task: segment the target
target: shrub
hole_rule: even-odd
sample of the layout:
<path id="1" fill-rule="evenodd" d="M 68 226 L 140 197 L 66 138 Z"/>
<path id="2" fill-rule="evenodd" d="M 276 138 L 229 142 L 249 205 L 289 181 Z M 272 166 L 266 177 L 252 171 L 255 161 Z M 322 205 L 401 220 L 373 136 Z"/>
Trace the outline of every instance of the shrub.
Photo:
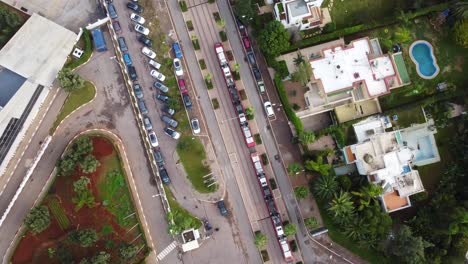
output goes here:
<path id="1" fill-rule="evenodd" d="M 219 35 L 221 39 L 222 43 L 223 42 L 227 41 L 227 36 L 225 31 L 219 31 Z"/>
<path id="2" fill-rule="evenodd" d="M 30 229 L 33 234 L 37 234 L 40 233 L 45 230 L 49 227 L 51 222 L 50 220 L 50 216 L 48 208 L 45 206 L 41 206 L 33 208 L 30 212 L 29 212 L 24 221 L 25 221 L 26 226 Z"/>
<path id="3" fill-rule="evenodd" d="M 303 186 L 299 186 L 299 187 L 294 188 L 294 193 L 297 198 L 300 199 L 306 198 L 309 194 L 309 190 L 308 188 Z"/>
<path id="4" fill-rule="evenodd" d="M 284 234 L 287 236 L 295 235 L 297 232 L 297 226 L 293 224 L 290 223 L 284 224 L 283 230 L 284 228 Z"/>
<path id="5" fill-rule="evenodd" d="M 214 109 L 218 109 L 219 107 L 220 106 L 218 101 L 217 98 L 213 98 L 212 101 L 213 107 Z"/>
<path id="6" fill-rule="evenodd" d="M 246 100 L 247 99 L 247 95 L 246 94 L 245 89 L 243 89 L 239 91 L 240 96 L 241 100 Z"/>
<path id="7" fill-rule="evenodd" d="M 183 12 L 187 12 L 188 10 L 188 9 L 187 5 L 185 1 L 180 1 L 179 4 L 181 8 L 182 13 Z"/>
<path id="8" fill-rule="evenodd" d="M 288 118 L 292 123 L 296 129 L 296 133 L 299 134 L 303 132 L 304 130 L 302 122 L 298 116 L 297 118 L 297 116 L 293 110 L 288 100 L 284 85 L 279 75 L 275 73 L 274 81 L 281 101 L 283 106 L 283 108 Z"/>
<path id="9" fill-rule="evenodd" d="M 213 89 L 214 86 L 213 85 L 212 81 L 207 79 L 205 79 L 205 82 L 208 90 L 209 88 L 209 90 Z"/>
<path id="10" fill-rule="evenodd" d="M 319 225 L 317 219 L 315 217 L 312 217 L 304 219 L 304 224 L 305 224 L 307 228 L 311 229 L 315 229 L 319 227 Z"/>
<path id="11" fill-rule="evenodd" d="M 292 240 L 291 242 L 290 240 L 290 245 L 291 249 L 293 252 L 297 252 L 298 248 L 296 241 L 297 240 Z"/>
<path id="12" fill-rule="evenodd" d="M 294 111 L 297 111 L 302 108 L 296 103 L 295 102 L 292 106 L 292 107 Z"/>
<path id="13" fill-rule="evenodd" d="M 329 23 L 328 23 L 324 26 L 323 31 L 323 33 L 330 33 L 336 30 L 336 24 L 335 22 L 331 22 Z"/>
<path id="14" fill-rule="evenodd" d="M 200 50 L 200 46 L 199 41 L 196 36 L 192 36 L 192 43 L 193 45 L 195 50 Z"/>
<path id="15" fill-rule="evenodd" d="M 241 79 L 240 74 L 241 73 L 233 71 L 232 74 L 234 78 L 234 80 L 236 80 L 237 81 Z"/>
<path id="16" fill-rule="evenodd" d="M 233 54 L 231 50 L 227 50 L 229 51 L 226 51 L 226 55 L 229 61 L 233 61 L 234 59 L 234 58 Z"/>
<path id="17" fill-rule="evenodd" d="M 248 120 L 253 120 L 254 118 L 254 111 L 253 107 L 249 107 L 245 109 L 245 114 Z"/>
<path id="18" fill-rule="evenodd" d="M 254 138 L 257 145 L 258 145 L 262 144 L 262 140 L 260 134 L 256 133 L 258 134 L 254 134 Z"/>
<path id="19" fill-rule="evenodd" d="M 262 164 L 264 165 L 268 165 L 269 163 L 268 158 L 266 154 L 267 153 L 264 153 L 262 154 L 261 155 Z"/>
<path id="20" fill-rule="evenodd" d="M 207 68 L 206 65 L 205 61 L 203 60 L 205 59 L 201 59 L 200 58 L 199 63 L 201 70 L 203 70 Z"/>
<path id="21" fill-rule="evenodd" d="M 194 30 L 193 23 L 191 20 L 188 20 L 186 23 L 188 30 L 190 31 Z"/>
<path id="22" fill-rule="evenodd" d="M 284 60 L 280 61 L 277 61 L 275 58 L 271 57 L 266 57 L 267 64 L 275 70 L 275 72 L 279 75 L 280 79 L 282 79 L 286 78 L 290 74 L 287 67 L 286 63 Z"/>
<path id="23" fill-rule="evenodd" d="M 274 178 L 270 178 L 269 181 L 270 186 L 272 190 L 278 189 L 277 188 L 277 184 Z"/>
<path id="24" fill-rule="evenodd" d="M 213 17 L 215 20 L 217 22 L 221 20 L 219 13 L 220 12 L 214 12 L 213 15 Z"/>

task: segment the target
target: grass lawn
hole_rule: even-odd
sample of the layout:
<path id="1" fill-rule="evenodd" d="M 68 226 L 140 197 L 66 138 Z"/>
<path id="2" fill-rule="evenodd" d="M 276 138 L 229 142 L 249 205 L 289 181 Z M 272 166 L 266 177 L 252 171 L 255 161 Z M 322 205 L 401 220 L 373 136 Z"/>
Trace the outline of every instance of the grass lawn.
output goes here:
<path id="1" fill-rule="evenodd" d="M 96 94 L 96 90 L 93 84 L 89 81 L 85 81 L 85 86 L 81 89 L 70 93 L 61 110 L 57 117 L 57 118 L 50 130 L 50 134 L 54 133 L 57 127 L 63 119 L 76 109 L 82 105 L 92 100 Z"/>
<path id="2" fill-rule="evenodd" d="M 93 50 L 93 48 L 91 38 L 91 33 L 88 29 L 84 29 L 79 41 L 77 45 L 76 46 L 80 47 L 84 52 L 80 58 L 78 59 L 75 58 L 70 56 L 70 57 L 65 65 L 65 67 L 72 69 L 74 69 L 81 65 L 89 60 L 92 54 Z"/>
<path id="3" fill-rule="evenodd" d="M 192 136 L 183 136 L 179 141 L 177 145 L 177 152 L 183 165 L 194 188 L 201 193 L 205 193 L 212 192 L 216 190 L 215 185 L 211 186 L 210 188 L 206 187 L 203 177 L 211 172 L 208 166 L 204 165 L 202 161 L 206 159 L 206 154 L 203 146 L 199 140 Z"/>
<path id="4" fill-rule="evenodd" d="M 384 264 L 390 263 L 390 260 L 385 257 L 382 253 L 375 250 L 363 248 L 359 247 L 357 243 L 351 240 L 341 233 L 338 226 L 334 224 L 332 218 L 327 212 L 324 206 L 321 201 L 317 200 L 317 202 L 323 222 L 325 226 L 328 230 L 328 234 L 332 240 L 350 251 L 355 254 L 371 263 L 375 263 Z"/>
<path id="5" fill-rule="evenodd" d="M 178 225 L 182 225 L 182 220 L 186 218 L 191 218 L 193 223 L 195 223 L 193 227 L 194 228 L 198 229 L 202 226 L 202 222 L 197 218 L 191 215 L 187 210 L 180 206 L 180 205 L 175 199 L 169 188 L 165 184 L 164 187 L 171 209 L 174 213 L 175 214 L 180 216 L 179 218 L 175 218 L 174 220 Z M 177 222 L 180 221 L 180 223 Z"/>
<path id="6" fill-rule="evenodd" d="M 418 124 L 426 122 L 420 105 L 417 106 L 407 107 L 403 108 L 399 108 L 385 112 L 385 114 L 390 116 L 390 118 L 394 115 L 398 115 L 398 120 L 396 121 L 392 121 L 393 125 L 395 125 L 401 128 L 405 128 L 411 126 L 411 124 Z"/>

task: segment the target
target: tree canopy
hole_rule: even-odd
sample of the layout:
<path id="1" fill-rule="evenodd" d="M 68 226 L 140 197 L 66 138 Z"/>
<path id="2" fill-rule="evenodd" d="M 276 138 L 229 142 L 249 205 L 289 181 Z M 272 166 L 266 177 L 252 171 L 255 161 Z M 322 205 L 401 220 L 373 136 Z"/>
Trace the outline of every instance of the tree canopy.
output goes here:
<path id="1" fill-rule="evenodd" d="M 78 90 L 84 87 L 84 79 L 76 73 L 71 70 L 71 69 L 67 68 L 63 68 L 58 74 L 57 79 L 59 80 L 61 87 L 65 90 L 69 92 L 76 90 Z"/>
<path id="2" fill-rule="evenodd" d="M 309 190 L 308 188 L 303 186 L 299 186 L 299 187 L 294 188 L 294 193 L 297 198 L 301 199 L 306 198 L 309 194 Z"/>
<path id="3" fill-rule="evenodd" d="M 73 235 L 73 238 L 83 247 L 89 247 L 93 245 L 98 239 L 98 235 L 96 231 L 96 230 L 89 228 L 90 229 L 85 229 L 76 231 Z"/>
<path id="4" fill-rule="evenodd" d="M 256 8 L 252 0 L 236 0 L 234 6 L 234 12 L 238 17 L 244 24 L 249 24 L 251 21 L 256 15 Z"/>
<path id="5" fill-rule="evenodd" d="M 281 52 L 282 52 L 288 49 L 290 45 L 290 33 L 286 30 L 281 22 L 274 20 L 267 24 L 264 30 L 261 31 L 258 37 L 258 43 L 260 48 L 264 54 L 275 57 L 279 56 Z"/>
<path id="6" fill-rule="evenodd" d="M 35 234 L 39 233 L 45 230 L 49 227 L 51 222 L 50 218 L 50 214 L 48 208 L 45 206 L 40 206 L 33 208 L 28 214 L 25 219 L 25 223 L 34 235 Z"/>
<path id="7" fill-rule="evenodd" d="M 265 246 L 266 245 L 268 240 L 267 236 L 262 233 L 263 232 L 258 231 L 256 232 L 255 233 L 255 238 L 254 242 L 256 246 L 260 248 Z"/>
<path id="8" fill-rule="evenodd" d="M 123 259 L 127 260 L 131 259 L 136 256 L 136 255 L 138 251 L 138 247 L 135 245 L 125 244 L 127 245 L 122 245 L 119 249 L 119 253 Z"/>
<path id="9" fill-rule="evenodd" d="M 334 196 L 338 190 L 339 189 L 338 182 L 335 175 L 323 175 L 317 179 L 314 184 L 313 189 L 314 192 L 320 199 L 327 200 Z"/>
<path id="10" fill-rule="evenodd" d="M 468 18 L 465 19 L 461 20 L 460 20 L 455 23 L 454 30 L 454 37 L 457 44 L 465 48 L 468 48 Z"/>
<path id="11" fill-rule="evenodd" d="M 95 172 L 100 165 L 100 162 L 92 155 L 88 155 L 79 163 L 82 172 L 88 174 Z"/>
<path id="12" fill-rule="evenodd" d="M 307 160 L 304 164 L 305 169 L 311 171 L 315 171 L 321 174 L 322 175 L 328 175 L 331 168 L 331 165 L 327 163 L 324 163 L 324 160 L 322 156 L 318 156 L 316 160 L 316 161 L 311 160 Z"/>
<path id="13" fill-rule="evenodd" d="M 393 239 L 389 240 L 386 247 L 385 252 L 388 255 L 397 258 L 401 263 L 418 264 L 422 263 L 426 263 L 425 252 L 425 248 L 429 247 L 433 245 L 425 241 L 419 236 L 413 236 L 411 229 L 407 226 L 403 225 Z"/>
<path id="14" fill-rule="evenodd" d="M 285 225 L 283 229 L 284 229 L 284 234 L 287 236 L 293 235 L 297 233 L 297 226 L 293 224 L 289 223 Z"/>

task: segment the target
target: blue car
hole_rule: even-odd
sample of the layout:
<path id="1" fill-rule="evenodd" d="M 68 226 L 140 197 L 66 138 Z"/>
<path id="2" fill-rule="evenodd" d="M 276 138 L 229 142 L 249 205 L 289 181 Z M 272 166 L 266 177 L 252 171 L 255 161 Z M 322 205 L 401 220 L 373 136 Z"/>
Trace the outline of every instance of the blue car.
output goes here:
<path id="1" fill-rule="evenodd" d="M 124 53 L 123 56 L 124 61 L 127 66 L 131 66 L 132 65 L 132 61 L 130 55 L 128 53 Z"/>
<path id="2" fill-rule="evenodd" d="M 178 42 L 174 42 L 176 43 L 173 43 L 172 47 L 174 52 L 175 57 L 177 58 L 181 58 L 183 55 Z"/>

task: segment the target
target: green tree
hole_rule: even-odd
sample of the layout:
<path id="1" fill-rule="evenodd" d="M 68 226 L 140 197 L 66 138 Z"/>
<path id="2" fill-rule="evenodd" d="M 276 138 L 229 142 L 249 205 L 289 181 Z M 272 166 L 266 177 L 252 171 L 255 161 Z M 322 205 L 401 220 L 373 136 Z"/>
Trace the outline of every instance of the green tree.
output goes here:
<path id="1" fill-rule="evenodd" d="M 25 219 L 25 223 L 29 229 L 30 229 L 33 234 L 37 234 L 40 233 L 45 230 L 49 227 L 51 222 L 50 218 L 50 214 L 48 208 L 45 206 L 39 206 L 34 208 L 28 213 L 28 214 Z"/>
<path id="2" fill-rule="evenodd" d="M 90 179 L 88 177 L 82 176 L 79 179 L 73 183 L 74 191 L 78 193 L 81 192 L 86 191 L 88 188 L 89 183 L 90 185 Z"/>
<path id="3" fill-rule="evenodd" d="M 95 172 L 100 165 L 100 163 L 93 155 L 89 155 L 85 157 L 82 162 L 79 163 L 82 172 L 88 174 Z"/>
<path id="4" fill-rule="evenodd" d="M 304 56 L 299 52 L 298 52 L 296 57 L 293 60 L 294 64 L 296 67 L 300 65 L 305 62 Z"/>
<path id="5" fill-rule="evenodd" d="M 451 9 L 454 16 L 459 19 L 468 19 L 468 1 L 466 0 L 457 0 L 459 1 L 454 1 L 452 5 L 451 4 Z"/>
<path id="6" fill-rule="evenodd" d="M 4 7 L 0 7 L 0 30 L 1 28 L 0 35 L 0 50 L 15 33 L 17 30 L 21 25 L 21 20 L 17 13 L 11 11 Z"/>
<path id="7" fill-rule="evenodd" d="M 124 244 L 126 245 L 122 245 L 119 249 L 119 253 L 122 258 L 126 260 L 127 260 L 131 259 L 135 257 L 138 251 L 138 247 L 136 245 Z"/>
<path id="8" fill-rule="evenodd" d="M 91 190 L 89 188 L 90 180 L 88 177 L 82 176 L 78 180 L 73 183 L 75 193 L 76 192 L 78 196 L 79 197 L 74 197 L 72 198 L 72 202 L 76 204 L 75 210 L 77 211 L 83 207 L 85 205 L 86 205 L 90 208 L 94 207 L 95 205 L 95 199 L 93 195 Z"/>
<path id="9" fill-rule="evenodd" d="M 315 229 L 319 227 L 319 224 L 316 218 L 315 217 L 312 217 L 304 219 L 304 224 L 305 224 L 307 228 L 311 229 Z"/>
<path id="10" fill-rule="evenodd" d="M 76 166 L 76 162 L 74 160 L 70 159 L 60 159 L 57 165 L 57 175 L 60 176 L 68 176 L 72 174 L 75 170 Z"/>
<path id="11" fill-rule="evenodd" d="M 317 179 L 314 184 L 313 187 L 314 194 L 318 196 L 319 198 L 323 200 L 327 200 L 331 198 L 335 195 L 339 188 L 336 176 L 332 175 L 323 175 Z"/>
<path id="12" fill-rule="evenodd" d="M 372 201 L 376 202 L 376 200 L 379 196 L 383 194 L 384 191 L 382 187 L 378 185 L 372 184 L 368 184 L 366 185 L 361 187 L 359 192 L 353 192 L 351 193 L 357 197 L 358 197 L 359 202 L 358 211 L 362 211 L 362 210 L 370 205 Z"/>
<path id="13" fill-rule="evenodd" d="M 78 161 L 84 157 L 88 154 L 90 154 L 93 150 L 93 142 L 92 142 L 90 137 L 88 136 L 80 136 L 75 142 L 72 147 L 74 155 L 75 155 L 77 159 L 76 160 Z"/>
<path id="14" fill-rule="evenodd" d="M 252 0 L 236 0 L 234 6 L 234 12 L 244 24 L 249 24 L 251 21 L 256 15 L 256 9 L 254 4 Z"/>
<path id="15" fill-rule="evenodd" d="M 245 114 L 248 120 L 252 120 L 254 117 L 254 109 L 253 107 L 249 107 L 245 109 Z"/>
<path id="16" fill-rule="evenodd" d="M 409 29 L 405 27 L 398 27 L 394 30 L 393 35 L 393 41 L 399 43 L 407 43 L 412 40 L 411 32 L 410 29 Z"/>
<path id="17" fill-rule="evenodd" d="M 256 233 L 255 231 L 255 237 L 254 242 L 256 246 L 260 248 L 264 247 L 267 243 L 268 239 L 266 235 L 264 235 L 261 231 L 257 231 Z"/>
<path id="18" fill-rule="evenodd" d="M 84 79 L 76 73 L 72 71 L 72 70 L 68 68 L 65 68 L 60 71 L 59 72 L 57 78 L 59 80 L 61 87 L 65 90 L 69 92 L 76 90 L 78 90 L 84 87 Z"/>
<path id="19" fill-rule="evenodd" d="M 322 175 L 328 175 L 331 168 L 331 165 L 327 163 L 324 163 L 323 158 L 322 156 L 318 156 L 316 161 L 310 160 L 305 161 L 304 165 L 305 169 L 311 171 L 315 171 L 321 174 Z"/>
<path id="20" fill-rule="evenodd" d="M 365 239 L 367 235 L 369 226 L 365 221 L 364 217 L 360 217 L 356 216 L 358 217 L 353 217 L 344 227 L 343 234 L 348 238 L 349 238 L 354 241 L 359 241 Z"/>
<path id="21" fill-rule="evenodd" d="M 226 22 L 225 21 L 224 19 L 219 19 L 221 20 L 216 21 L 216 24 L 221 27 L 225 27 Z"/>
<path id="22" fill-rule="evenodd" d="M 299 174 L 303 169 L 304 168 L 300 165 L 302 164 L 296 163 L 291 163 L 288 167 L 287 169 L 288 173 L 288 174 L 293 176 Z"/>
<path id="23" fill-rule="evenodd" d="M 468 48 L 468 19 L 464 19 L 456 22 L 454 28 L 454 35 L 456 43 L 461 46 L 465 48 Z"/>
<path id="24" fill-rule="evenodd" d="M 281 22 L 274 20 L 269 22 L 265 28 L 260 33 L 258 37 L 258 43 L 260 48 L 264 54 L 268 56 L 277 57 L 282 52 L 288 49 L 290 45 L 290 33 L 286 30 Z"/>
<path id="25" fill-rule="evenodd" d="M 239 72 L 240 68 L 240 67 L 239 63 L 235 62 L 232 67 L 232 70 L 235 72 Z"/>
<path id="26" fill-rule="evenodd" d="M 309 194 L 309 189 L 303 186 L 299 186 L 299 187 L 294 188 L 294 193 L 297 198 L 300 199 L 306 198 Z"/>
<path id="27" fill-rule="evenodd" d="M 432 245 L 418 236 L 414 236 L 411 230 L 407 225 L 403 225 L 398 232 L 394 237 L 389 239 L 386 244 L 385 253 L 389 256 L 396 258 L 400 263 L 406 263 L 413 264 L 426 263 L 425 248 L 433 246 Z"/>
<path id="28" fill-rule="evenodd" d="M 205 75 L 205 80 L 206 80 L 210 81 L 213 77 L 212 73 L 209 73 Z"/>
<path id="29" fill-rule="evenodd" d="M 297 226 L 293 224 L 288 223 L 288 224 L 285 225 L 283 229 L 284 229 L 284 233 L 286 236 L 295 235 L 297 232 Z"/>
<path id="30" fill-rule="evenodd" d="M 100 252 L 93 256 L 90 260 L 90 264 L 105 264 L 109 263 L 111 258 L 110 254 L 104 251 L 100 251 Z"/>
<path id="31" fill-rule="evenodd" d="M 317 138 L 314 132 L 312 131 L 302 131 L 304 132 L 300 132 L 298 136 L 298 139 L 301 144 L 306 145 L 315 142 Z"/>
<path id="32" fill-rule="evenodd" d="M 353 219 L 352 218 L 354 214 L 354 209 L 353 202 L 352 202 L 350 194 L 347 192 L 340 191 L 339 195 L 335 194 L 334 197 L 330 203 L 330 208 L 329 206 L 328 210 L 332 215 L 337 223 L 346 223 Z"/>
<path id="33" fill-rule="evenodd" d="M 83 247 L 89 247 L 93 245 L 98 239 L 98 235 L 96 231 L 96 230 L 89 228 L 91 229 L 85 229 L 76 231 L 73 235 L 74 236 L 73 238 Z"/>
<path id="34" fill-rule="evenodd" d="M 411 20 L 410 19 L 409 15 L 407 13 L 400 9 L 399 11 L 398 9 L 398 13 L 396 17 L 397 19 L 402 25 L 407 26 L 409 25 Z"/>

